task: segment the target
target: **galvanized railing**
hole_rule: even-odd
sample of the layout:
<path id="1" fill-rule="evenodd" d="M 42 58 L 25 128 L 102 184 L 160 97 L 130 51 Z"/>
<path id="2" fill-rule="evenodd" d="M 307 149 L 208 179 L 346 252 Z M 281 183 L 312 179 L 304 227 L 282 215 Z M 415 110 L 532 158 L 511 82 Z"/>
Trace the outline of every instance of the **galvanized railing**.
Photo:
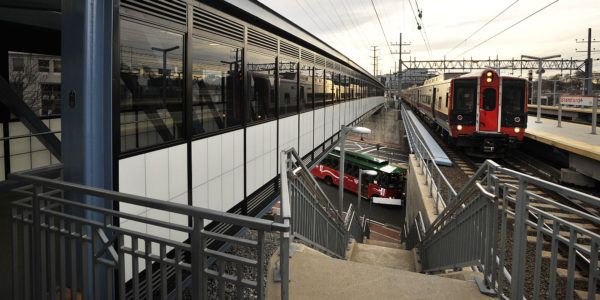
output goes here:
<path id="1" fill-rule="evenodd" d="M 421 212 L 419 211 L 416 216 L 414 222 L 410 226 L 405 223 L 403 233 L 405 245 L 405 249 L 410 250 L 417 246 L 420 243 L 425 232 L 425 228 Z"/>
<path id="2" fill-rule="evenodd" d="M 456 199 L 457 193 L 434 161 L 434 157 L 417 132 L 415 126 L 412 122 L 403 106 L 402 107 L 401 112 L 411 151 L 416 157 L 418 166 L 425 178 L 425 183 L 429 188 L 430 197 L 434 198 L 436 213 L 437 214 Z"/>
<path id="3" fill-rule="evenodd" d="M 265 293 L 265 232 L 282 232 L 280 243 L 282 248 L 289 243 L 289 225 L 276 222 L 105 190 L 24 173 L 12 174 L 8 178 L 30 185 L 19 190 L 28 197 L 12 203 L 13 296 L 17 299 L 107 299 L 173 298 L 182 299 L 186 282 L 190 283 L 190 294 L 193 299 L 233 297 L 237 298 L 256 297 L 263 300 Z M 226 235 L 205 230 L 204 225 L 210 221 L 229 224 L 255 232 L 256 240 Z M 124 206 L 136 206 L 141 209 L 153 209 L 170 215 L 171 223 L 142 215 L 137 215 L 106 208 L 105 204 Z M 222 252 L 211 246 L 217 243 L 236 245 L 248 249 L 245 256 Z M 283 275 L 289 277 L 289 267 L 286 255 L 282 255 L 280 263 Z M 281 286 L 282 299 L 286 299 L 289 294 L 287 280 Z M 93 200 L 95 204 L 81 203 L 84 198 Z"/>
<path id="4" fill-rule="evenodd" d="M 289 205 L 283 202 L 286 194 L 282 194 L 282 205 L 291 209 L 291 235 L 334 257 L 345 258 L 349 234 L 341 218 L 306 166 L 293 148 L 281 152 L 281 171 L 282 187 L 288 182 L 289 198 Z"/>
<path id="5" fill-rule="evenodd" d="M 359 243 L 363 243 L 364 232 L 361 226 L 359 218 L 356 211 L 351 203 L 345 215 L 345 222 L 347 230 L 354 239 Z"/>
<path id="6" fill-rule="evenodd" d="M 599 276 L 598 261 L 600 218 L 581 211 L 534 193 L 534 188 L 540 188 L 575 199 L 595 207 L 600 207 L 600 198 L 589 195 L 502 167 L 488 159 L 480 168 L 457 196 L 457 201 L 447 207 L 430 226 L 419 244 L 422 267 L 425 272 L 433 272 L 473 265 L 481 266 L 485 278 L 479 282 L 481 289 L 487 293 L 494 293 L 500 298 L 520 299 L 526 298 L 574 298 L 575 289 L 582 291 L 587 299 L 595 299 Z M 519 184 L 505 184 L 501 190 L 498 178 L 500 174 L 514 178 Z M 512 249 L 506 247 L 509 233 L 512 233 Z"/>

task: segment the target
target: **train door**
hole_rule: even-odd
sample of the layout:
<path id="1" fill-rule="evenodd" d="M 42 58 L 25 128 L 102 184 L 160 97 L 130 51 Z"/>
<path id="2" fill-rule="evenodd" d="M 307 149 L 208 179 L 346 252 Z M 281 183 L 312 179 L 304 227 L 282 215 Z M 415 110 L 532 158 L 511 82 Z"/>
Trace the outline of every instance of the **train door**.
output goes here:
<path id="1" fill-rule="evenodd" d="M 487 87 L 483 86 L 485 87 L 481 87 L 480 93 L 479 118 L 479 131 L 497 131 L 498 127 L 498 91 L 496 87 Z"/>

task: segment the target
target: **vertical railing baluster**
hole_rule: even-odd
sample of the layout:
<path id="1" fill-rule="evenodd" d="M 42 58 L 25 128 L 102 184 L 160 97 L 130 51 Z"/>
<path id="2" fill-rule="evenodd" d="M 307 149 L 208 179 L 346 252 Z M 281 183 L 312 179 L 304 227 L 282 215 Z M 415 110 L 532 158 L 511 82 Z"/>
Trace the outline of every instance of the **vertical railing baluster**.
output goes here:
<path id="1" fill-rule="evenodd" d="M 23 234 L 23 280 L 23 293 L 25 299 L 31 299 L 32 288 L 33 280 L 31 277 L 32 253 L 33 241 L 31 240 L 32 236 L 32 226 L 27 222 L 25 214 L 27 214 L 27 210 L 25 208 L 23 211 L 23 227 L 24 225 Z M 33 211 L 30 213 L 33 214 Z"/>
<path id="2" fill-rule="evenodd" d="M 573 227 L 570 227 L 569 250 L 568 262 L 567 281 L 567 286 L 566 295 L 567 299 L 573 299 L 573 295 L 575 276 L 575 269 L 576 251 L 575 247 L 577 242 L 577 234 Z"/>
<path id="3" fill-rule="evenodd" d="M 32 231 L 31 235 L 32 241 L 31 240 L 32 249 L 31 253 L 32 255 L 31 259 L 32 265 L 32 295 L 34 299 L 42 299 L 43 291 L 41 289 L 42 284 L 41 263 L 42 265 L 41 256 L 42 256 L 41 249 L 41 239 L 40 200 L 38 195 L 42 193 L 42 186 L 38 184 L 33 184 L 32 205 Z"/>
<path id="4" fill-rule="evenodd" d="M 60 290 L 61 300 L 66 300 L 66 272 L 67 274 L 66 267 L 67 263 L 66 252 L 66 246 L 67 240 L 66 236 L 68 233 L 68 229 L 66 228 L 65 219 L 61 218 L 59 221 L 59 249 L 60 253 L 59 257 L 60 275 L 59 273 L 60 279 Z"/>
<path id="5" fill-rule="evenodd" d="M 218 299 L 224 299 L 224 294 L 225 286 L 226 282 L 224 278 L 224 265 L 225 263 L 223 259 L 218 258 L 216 262 L 218 274 L 217 283 L 217 291 Z M 257 287 L 259 283 L 257 279 Z M 260 295 L 259 298 L 260 300 Z"/>
<path id="6" fill-rule="evenodd" d="M 134 299 L 140 299 L 139 282 L 139 260 L 137 254 L 138 249 L 139 245 L 139 238 L 133 235 L 131 237 L 132 252 L 131 256 L 132 264 L 132 283 L 133 295 Z"/>
<path id="7" fill-rule="evenodd" d="M 19 224 L 24 224 L 24 222 L 18 220 L 18 208 L 14 206 L 11 206 L 11 221 L 12 243 L 12 261 L 11 259 L 12 267 L 11 273 L 12 277 L 12 294 L 14 299 L 22 299 L 21 294 L 20 283 L 21 281 L 16 279 L 20 278 L 20 270 L 17 257 L 25 252 L 23 250 L 19 251 L 20 247 L 22 249 L 19 244 L 17 238 L 19 230 Z M 25 226 L 20 226 L 23 228 Z"/>
<path id="8" fill-rule="evenodd" d="M 182 260 L 181 250 L 178 246 L 174 251 L 175 251 L 175 266 L 174 266 L 176 274 L 176 294 L 177 300 L 182 300 L 183 298 L 182 276 L 182 271 L 181 266 L 180 264 Z"/>
<path id="9" fill-rule="evenodd" d="M 92 240 L 92 244 L 91 255 L 92 253 L 91 261 L 92 259 L 93 279 L 94 299 L 101 299 L 100 288 L 100 270 L 101 264 L 97 262 L 96 254 L 96 250 L 100 248 L 100 244 L 99 237 L 97 233 L 98 228 L 94 226 L 91 226 L 91 230 L 90 235 Z M 71 289 L 71 294 L 74 295 L 74 289 Z"/>
<path id="10" fill-rule="evenodd" d="M 511 298 L 516 299 L 520 299 L 523 297 L 524 287 L 525 269 L 526 239 L 527 235 L 526 222 L 528 216 L 527 211 L 527 207 L 529 204 L 529 200 L 527 194 L 527 182 L 523 179 L 519 179 L 519 186 L 516 197 L 515 218 L 515 224 L 513 241 L 514 241 L 512 256 L 512 277 Z"/>
<path id="11" fill-rule="evenodd" d="M 264 241 L 265 235 L 263 230 L 258 230 L 257 251 L 257 294 L 259 300 L 264 299 L 264 280 L 265 282 L 264 275 Z M 289 255 L 289 251 L 285 253 L 281 253 L 280 255 Z"/>
<path id="12" fill-rule="evenodd" d="M 539 299 L 540 289 L 541 282 L 540 281 L 541 271 L 541 267 L 542 255 L 541 254 L 543 242 L 543 234 L 542 230 L 544 225 L 544 215 L 539 215 L 536 229 L 537 233 L 536 244 L 536 252 L 534 272 L 534 299 Z"/>
<path id="13" fill-rule="evenodd" d="M 55 297 L 56 291 L 56 248 L 55 250 L 56 244 L 56 233 L 55 235 L 56 226 L 54 226 L 54 216 L 51 215 L 47 216 L 47 228 L 49 237 L 48 238 L 48 256 L 49 268 L 47 276 L 49 280 L 49 294 L 51 297 Z"/>
<path id="14" fill-rule="evenodd" d="M 82 237 L 80 247 L 81 245 L 81 251 L 82 273 L 83 275 L 81 276 L 82 282 L 82 290 L 81 288 L 82 299 L 87 299 L 90 294 L 90 285 L 88 281 L 88 272 L 89 274 L 88 267 L 89 260 L 88 258 L 89 254 L 94 254 L 90 250 L 91 245 L 89 241 L 85 241 L 90 237 L 91 229 L 89 229 L 89 225 L 82 224 L 81 229 L 81 235 Z"/>
<path id="15" fill-rule="evenodd" d="M 161 293 L 161 299 L 166 300 L 167 298 L 168 292 L 167 279 L 166 250 L 166 246 L 163 241 L 159 243 L 160 261 L 159 259 L 160 267 L 160 273 L 161 289 L 160 287 Z"/>
<path id="16" fill-rule="evenodd" d="M 203 276 L 204 268 L 203 264 L 204 258 L 204 249 L 201 241 L 203 240 L 201 233 L 203 225 L 203 220 L 197 216 L 193 216 L 193 228 L 190 239 L 191 239 L 191 261 L 192 275 L 191 273 L 192 281 L 192 299 L 204 299 L 203 292 L 204 282 L 206 280 Z"/>
<path id="17" fill-rule="evenodd" d="M 78 278 L 79 278 L 77 270 L 77 250 L 76 248 L 77 244 L 77 240 L 75 236 L 77 235 L 76 225 L 74 221 L 70 222 L 69 231 L 70 258 L 71 282 L 71 294 L 74 295 L 78 290 Z M 96 249 L 99 249 L 99 245 L 94 244 L 92 252 L 95 253 Z M 99 286 L 94 286 L 94 290 L 99 290 Z M 100 276 L 96 272 L 100 272 L 96 269 L 95 276 Z M 92 237 L 94 237 L 95 229 L 92 233 Z M 93 239 L 95 243 L 98 242 L 97 239 Z M 94 254 L 94 266 L 95 264 L 95 259 L 96 259 Z M 96 279 L 100 280 L 99 278 Z"/>
<path id="18" fill-rule="evenodd" d="M 558 244 L 558 239 L 560 228 L 559 223 L 554 219 L 553 226 L 552 238 L 551 251 L 551 263 L 549 273 L 550 271 L 549 290 L 550 294 L 549 299 L 556 299 L 556 270 L 557 266 Z"/>
<path id="19" fill-rule="evenodd" d="M 118 285 L 119 299 L 125 299 L 126 288 L 125 269 L 125 255 L 123 250 L 124 244 L 124 235 L 121 233 L 114 233 L 119 235 L 117 240 L 118 244 L 117 254 L 118 252 L 118 274 L 119 280 Z M 83 240 L 81 244 L 84 244 Z M 83 289 L 85 291 L 85 285 Z"/>
<path id="20" fill-rule="evenodd" d="M 588 295 L 587 300 L 594 300 L 597 288 L 598 274 L 598 239 L 593 238 L 591 242 L 590 249 L 590 261 L 588 273 L 589 274 L 588 287 Z"/>
<path id="21" fill-rule="evenodd" d="M 237 277 L 236 290 L 236 295 L 237 299 L 242 299 L 244 298 L 243 291 L 243 287 L 242 282 L 244 278 L 244 265 L 241 263 L 237 263 L 236 268 Z"/>
<path id="22" fill-rule="evenodd" d="M 147 299 L 153 299 L 153 277 L 152 262 L 150 257 L 152 253 L 152 242 L 148 239 L 144 239 L 145 254 L 144 257 L 145 262 L 146 266 L 146 278 L 145 276 L 146 282 L 146 295 Z"/>

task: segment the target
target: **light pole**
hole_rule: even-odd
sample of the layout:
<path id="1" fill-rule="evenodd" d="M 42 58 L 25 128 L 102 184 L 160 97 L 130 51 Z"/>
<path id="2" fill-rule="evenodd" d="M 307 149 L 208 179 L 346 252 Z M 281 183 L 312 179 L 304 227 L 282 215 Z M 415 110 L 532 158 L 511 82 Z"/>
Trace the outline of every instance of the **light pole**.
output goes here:
<path id="1" fill-rule="evenodd" d="M 525 55 L 520 56 L 523 58 L 528 58 L 538 60 L 538 82 L 537 103 L 537 118 L 536 123 L 541 123 L 541 102 L 542 74 L 544 71 L 542 67 L 542 64 L 543 60 L 547 60 L 548 59 L 561 57 L 561 55 L 555 55 L 543 57 L 537 57 Z"/>
<path id="2" fill-rule="evenodd" d="M 345 140 L 348 134 L 351 132 L 362 134 L 370 134 L 371 130 L 367 128 L 363 127 L 348 127 L 342 124 L 340 132 L 340 156 L 339 179 L 339 189 L 338 193 L 339 203 L 339 208 L 338 212 L 340 216 L 342 215 L 343 207 L 344 176 L 345 152 Z"/>
<path id="3" fill-rule="evenodd" d="M 359 169 L 358 191 L 358 195 L 357 210 L 359 218 L 360 220 L 360 212 L 361 196 L 362 178 L 362 174 L 368 175 L 371 176 L 376 176 L 377 174 L 377 172 L 373 170 L 365 170 Z"/>

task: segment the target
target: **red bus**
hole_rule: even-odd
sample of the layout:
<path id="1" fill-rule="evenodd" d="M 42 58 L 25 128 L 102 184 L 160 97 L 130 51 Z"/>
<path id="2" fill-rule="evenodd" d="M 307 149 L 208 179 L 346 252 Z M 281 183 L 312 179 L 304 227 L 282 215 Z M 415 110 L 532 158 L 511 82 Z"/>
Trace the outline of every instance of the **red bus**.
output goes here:
<path id="1" fill-rule="evenodd" d="M 354 152 L 346 151 L 345 160 L 344 189 L 358 193 L 358 175 L 359 169 L 366 170 L 373 170 L 377 172 L 377 176 L 362 176 L 361 196 L 368 199 L 375 197 L 402 199 L 404 198 L 406 169 L 391 165 L 385 160 Z M 314 176 L 323 180 L 328 184 L 339 185 L 339 151 L 337 147 L 311 171 Z"/>

